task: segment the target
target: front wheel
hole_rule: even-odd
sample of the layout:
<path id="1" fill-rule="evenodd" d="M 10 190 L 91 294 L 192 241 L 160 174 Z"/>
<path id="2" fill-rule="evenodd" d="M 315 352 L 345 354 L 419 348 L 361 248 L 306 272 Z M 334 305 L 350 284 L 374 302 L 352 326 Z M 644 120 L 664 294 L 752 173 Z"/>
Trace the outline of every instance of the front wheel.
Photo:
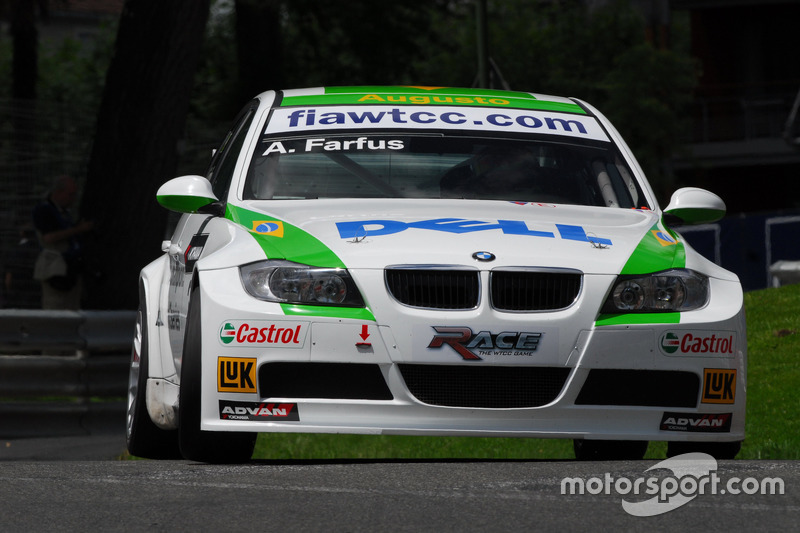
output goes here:
<path id="1" fill-rule="evenodd" d="M 257 433 L 226 432 L 204 431 L 200 429 L 201 413 L 201 381 L 202 375 L 201 352 L 201 306 L 199 289 L 195 286 L 191 293 L 186 322 L 184 345 L 182 355 L 179 402 L 179 426 L 178 433 L 181 454 L 187 459 L 206 463 L 239 463 L 248 461 L 252 457 Z"/>
<path id="2" fill-rule="evenodd" d="M 152 421 L 147 411 L 146 400 L 146 387 L 148 375 L 148 365 L 149 355 L 148 351 L 146 310 L 143 299 L 137 314 L 136 327 L 133 342 L 130 365 L 127 403 L 126 434 L 127 449 L 131 455 L 153 459 L 171 459 L 182 457 L 178 448 L 178 440 L 177 431 L 161 429 Z"/>
<path id="3" fill-rule="evenodd" d="M 576 459 L 583 461 L 614 460 L 641 460 L 644 456 L 648 447 L 648 441 L 595 440 L 579 439 L 573 440 L 573 447 Z"/>

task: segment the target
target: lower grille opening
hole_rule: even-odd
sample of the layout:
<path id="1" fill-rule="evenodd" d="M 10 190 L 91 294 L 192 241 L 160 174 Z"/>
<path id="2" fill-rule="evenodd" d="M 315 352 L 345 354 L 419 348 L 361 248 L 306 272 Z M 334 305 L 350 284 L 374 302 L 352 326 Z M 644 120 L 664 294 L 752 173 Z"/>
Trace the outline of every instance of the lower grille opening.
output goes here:
<path id="1" fill-rule="evenodd" d="M 693 372 L 675 371 L 600 369 L 592 369 L 576 400 L 576 405 L 606 405 L 668 407 L 696 407 L 700 384 L 699 376 Z"/>
<path id="2" fill-rule="evenodd" d="M 258 377 L 260 395 L 265 398 L 310 398 L 369 400 L 392 400 L 393 396 L 389 389 L 378 365 L 368 364 L 292 362 L 266 363 L 259 368 Z"/>
<path id="3" fill-rule="evenodd" d="M 560 367 L 521 367 L 400 364 L 400 370 L 410 393 L 421 402 L 439 406 L 501 409 L 537 407 L 553 402 L 562 389 L 571 369 Z"/>

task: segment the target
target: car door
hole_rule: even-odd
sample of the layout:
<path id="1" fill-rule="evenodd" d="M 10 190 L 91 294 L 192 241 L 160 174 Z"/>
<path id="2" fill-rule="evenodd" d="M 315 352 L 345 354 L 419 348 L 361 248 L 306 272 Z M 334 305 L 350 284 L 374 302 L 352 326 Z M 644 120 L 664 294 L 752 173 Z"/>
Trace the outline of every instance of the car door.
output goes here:
<path id="1" fill-rule="evenodd" d="M 169 257 L 170 279 L 166 305 L 166 312 L 170 345 L 175 366 L 179 375 L 189 301 L 196 262 L 203 256 L 204 247 L 209 235 L 205 228 L 215 215 L 203 213 L 183 214 L 174 231 L 168 250 Z M 211 183 L 215 195 L 222 203 L 226 201 L 235 168 L 258 105 L 258 101 L 253 101 L 244 108 L 213 157 L 206 176 Z"/>

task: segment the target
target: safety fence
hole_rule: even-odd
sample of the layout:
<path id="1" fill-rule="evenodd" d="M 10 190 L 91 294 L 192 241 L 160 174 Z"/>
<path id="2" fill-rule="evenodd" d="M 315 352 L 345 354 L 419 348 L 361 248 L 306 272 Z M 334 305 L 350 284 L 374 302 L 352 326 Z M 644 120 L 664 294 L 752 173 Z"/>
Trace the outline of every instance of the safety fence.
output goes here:
<path id="1" fill-rule="evenodd" d="M 110 430 L 124 431 L 129 358 L 136 313 L 132 311 L 72 311 L 0 310 L 0 438 L 8 439 L 32 437 L 85 434 Z"/>
<path id="2" fill-rule="evenodd" d="M 742 282 L 743 288 L 747 291 L 779 286 L 800 281 L 800 250 L 797 245 L 797 236 L 800 231 L 800 210 L 795 209 L 777 212 L 759 213 L 726 217 L 716 223 L 697 226 L 684 226 L 677 229 L 689 244 L 708 259 L 737 274 Z"/>

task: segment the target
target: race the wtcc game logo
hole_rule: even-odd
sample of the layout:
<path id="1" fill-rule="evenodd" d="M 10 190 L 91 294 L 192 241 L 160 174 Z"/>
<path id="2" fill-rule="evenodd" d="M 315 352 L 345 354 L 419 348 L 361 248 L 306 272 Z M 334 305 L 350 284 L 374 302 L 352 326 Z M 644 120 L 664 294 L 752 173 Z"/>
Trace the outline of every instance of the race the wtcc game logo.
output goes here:
<path id="1" fill-rule="evenodd" d="M 639 517 L 647 517 L 659 515 L 677 509 L 693 500 L 698 496 L 709 494 L 754 495 L 782 495 L 786 492 L 783 479 L 766 477 L 761 480 L 750 477 L 742 479 L 738 477 L 723 479 L 717 474 L 717 462 L 711 455 L 695 452 L 676 456 L 657 463 L 644 472 L 652 472 L 649 477 L 639 477 L 633 480 L 625 476 L 615 477 L 610 473 L 585 479 L 578 477 L 562 478 L 560 486 L 562 495 L 608 495 L 613 493 L 623 496 L 621 503 L 622 507 L 628 514 Z M 659 470 L 667 470 L 672 474 L 664 476 Z M 652 496 L 647 499 L 641 499 L 642 496 Z"/>
<path id="2" fill-rule="evenodd" d="M 428 349 L 439 349 L 446 345 L 448 345 L 465 360 L 480 360 L 487 356 L 530 356 L 538 349 L 543 333 L 525 332 L 503 332 L 495 334 L 488 331 L 482 331 L 475 333 L 468 327 L 457 327 L 433 326 L 435 334 L 428 345 Z"/>

